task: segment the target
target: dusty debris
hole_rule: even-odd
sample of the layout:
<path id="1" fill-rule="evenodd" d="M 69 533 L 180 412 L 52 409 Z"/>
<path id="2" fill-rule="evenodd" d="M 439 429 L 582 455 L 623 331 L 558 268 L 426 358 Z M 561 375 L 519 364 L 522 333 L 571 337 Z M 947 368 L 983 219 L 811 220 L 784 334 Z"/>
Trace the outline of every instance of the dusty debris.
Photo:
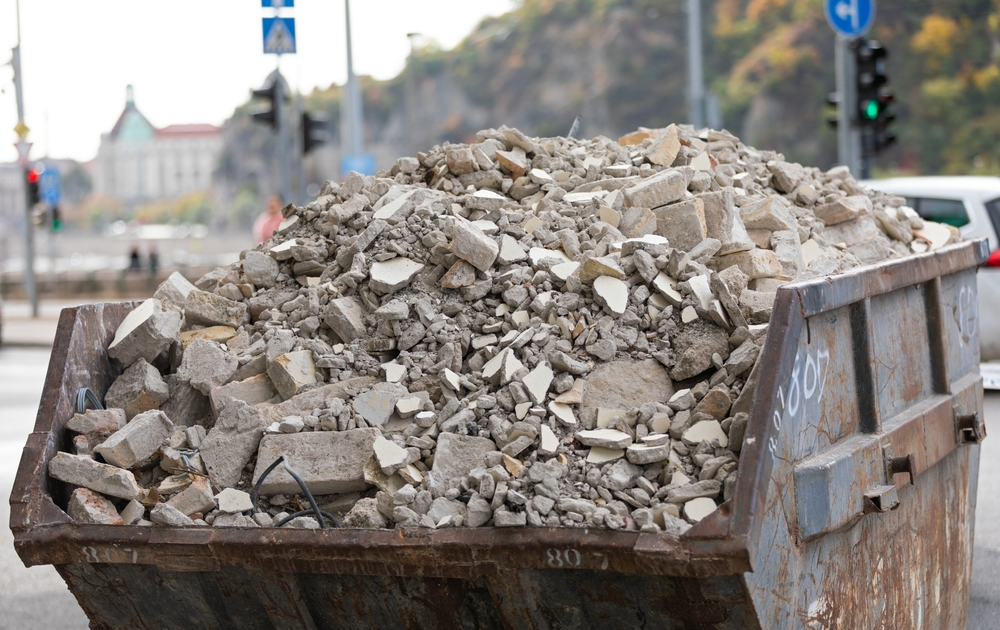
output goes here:
<path id="1" fill-rule="evenodd" d="M 474 144 L 437 146 L 370 178 L 353 173 L 342 183 L 327 182 L 311 204 L 285 209 L 290 222 L 269 241 L 191 284 L 175 273 L 121 325 L 108 352 L 126 368 L 104 401 L 124 411 L 89 412 L 70 420 L 81 455 L 57 454 L 49 474 L 91 492 L 135 501 L 123 509 L 121 521 L 163 526 L 269 527 L 311 505 L 281 457 L 318 502 L 350 527 L 556 526 L 682 532 L 711 513 L 734 488 L 758 360 L 778 287 L 790 281 L 844 272 L 861 264 L 941 247 L 960 238 L 951 227 L 920 220 L 901 198 L 866 193 L 841 169 L 829 172 L 785 162 L 781 155 L 744 146 L 728 133 L 674 126 L 640 131 L 620 139 L 529 138 L 514 129 L 483 130 Z M 81 493 L 71 507 L 79 521 L 118 518 Z M 287 526 L 317 529 L 317 519 L 298 517 Z M 249 494 L 260 483 L 256 506 Z"/>

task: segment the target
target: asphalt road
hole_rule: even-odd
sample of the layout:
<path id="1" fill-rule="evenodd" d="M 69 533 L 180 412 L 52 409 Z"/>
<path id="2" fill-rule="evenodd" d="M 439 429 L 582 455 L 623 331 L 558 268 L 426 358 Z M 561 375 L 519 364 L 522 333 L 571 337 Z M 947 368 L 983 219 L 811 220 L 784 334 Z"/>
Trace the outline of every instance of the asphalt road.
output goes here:
<path id="1" fill-rule="evenodd" d="M 55 627 L 64 630 L 85 630 L 88 626 L 87 620 L 55 570 L 48 566 L 25 569 L 13 550 L 13 539 L 8 527 L 9 517 L 8 498 L 26 437 L 33 425 L 49 356 L 48 349 L 20 348 L 0 348 L 0 524 L 0 630 L 47 630 Z M 1000 392 L 986 397 L 986 420 L 992 437 L 986 440 L 982 448 L 976 521 L 975 552 L 968 630 L 993 630 L 1000 627 L 1000 495 L 995 489 L 1000 487 L 1000 423 L 993 424 L 992 419 L 1000 419 Z"/>

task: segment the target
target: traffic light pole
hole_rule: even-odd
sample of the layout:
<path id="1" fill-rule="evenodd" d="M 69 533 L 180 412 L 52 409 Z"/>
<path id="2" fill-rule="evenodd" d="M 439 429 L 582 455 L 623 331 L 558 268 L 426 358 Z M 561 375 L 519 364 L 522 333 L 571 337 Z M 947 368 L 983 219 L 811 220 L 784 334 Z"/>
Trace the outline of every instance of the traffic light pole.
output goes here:
<path id="1" fill-rule="evenodd" d="M 280 164 L 280 190 L 283 204 L 293 203 L 291 188 L 290 171 L 291 153 L 289 143 L 289 133 L 285 102 L 284 81 L 279 71 L 275 77 L 275 88 L 274 109 L 277 127 L 279 160 Z"/>
<path id="2" fill-rule="evenodd" d="M 26 165 L 22 170 L 22 181 L 26 203 L 25 220 L 25 260 L 24 283 L 25 292 L 31 304 L 32 318 L 36 318 L 40 315 L 34 269 L 34 227 L 32 213 L 33 209 L 28 186 L 28 168 Z M 20 19 L 19 0 L 16 4 L 17 38 L 17 44 L 13 51 L 13 57 L 12 62 L 14 71 L 18 126 L 19 130 L 24 127 L 24 117 L 23 94 L 20 48 Z"/>
<path id="3" fill-rule="evenodd" d="M 850 47 L 852 40 L 837 34 L 835 46 L 835 60 L 838 98 L 837 107 L 838 157 L 839 164 L 848 166 L 852 174 L 857 178 L 867 178 L 862 160 L 861 141 L 860 132 L 853 120 L 852 108 L 856 102 L 856 72 L 854 56 Z"/>

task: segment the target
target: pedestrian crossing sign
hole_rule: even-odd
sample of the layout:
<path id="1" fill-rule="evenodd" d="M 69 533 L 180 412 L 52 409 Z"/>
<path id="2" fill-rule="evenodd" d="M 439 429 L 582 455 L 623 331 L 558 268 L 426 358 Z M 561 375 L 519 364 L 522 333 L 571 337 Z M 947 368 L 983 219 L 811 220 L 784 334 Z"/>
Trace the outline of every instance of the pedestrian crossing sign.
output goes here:
<path id="1" fill-rule="evenodd" d="M 296 51 L 294 18 L 272 17 L 274 18 L 263 18 L 263 42 L 265 54 L 294 54 Z"/>

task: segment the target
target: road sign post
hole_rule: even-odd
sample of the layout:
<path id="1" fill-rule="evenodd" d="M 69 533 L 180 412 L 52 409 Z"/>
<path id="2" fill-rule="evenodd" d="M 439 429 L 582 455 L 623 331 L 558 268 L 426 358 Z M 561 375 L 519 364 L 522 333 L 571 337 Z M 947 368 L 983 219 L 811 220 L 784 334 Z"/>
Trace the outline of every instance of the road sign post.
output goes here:
<path id="1" fill-rule="evenodd" d="M 825 17 L 836 34 L 835 55 L 837 85 L 838 161 L 842 164 L 848 166 L 854 176 L 861 177 L 863 169 L 860 134 L 851 111 L 855 98 L 855 77 L 856 71 L 853 52 L 851 48 L 852 41 L 866 32 L 871 27 L 875 16 L 875 0 L 825 0 Z"/>

